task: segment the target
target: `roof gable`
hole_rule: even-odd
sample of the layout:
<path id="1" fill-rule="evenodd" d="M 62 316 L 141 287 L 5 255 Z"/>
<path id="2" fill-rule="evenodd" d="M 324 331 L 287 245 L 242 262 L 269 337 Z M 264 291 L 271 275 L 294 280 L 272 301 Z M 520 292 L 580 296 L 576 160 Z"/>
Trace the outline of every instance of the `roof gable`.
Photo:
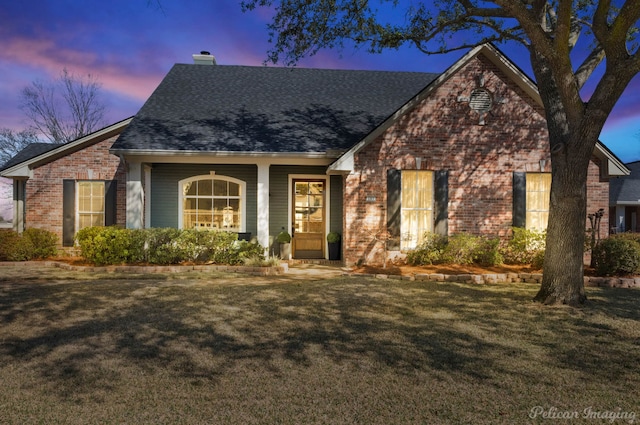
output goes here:
<path id="1" fill-rule="evenodd" d="M 640 161 L 625 164 L 630 171 L 630 175 L 619 178 L 610 180 L 610 205 L 640 205 Z"/>
<path id="2" fill-rule="evenodd" d="M 536 86 L 534 82 L 499 50 L 491 44 L 484 44 L 472 49 L 437 78 L 428 86 L 418 93 L 408 102 L 394 114 L 329 166 L 328 171 L 332 173 L 348 172 L 354 169 L 354 155 L 371 143 L 405 114 L 412 110 L 417 104 L 429 96 L 439 87 L 448 80 L 475 57 L 482 55 L 486 58 L 502 72 L 536 103 L 541 106 L 543 105 Z M 602 175 L 606 178 L 614 176 L 628 175 L 629 171 L 615 154 L 598 141 L 594 150 L 594 155 L 603 161 Z"/>
<path id="3" fill-rule="evenodd" d="M 130 123 L 132 118 L 128 118 L 67 143 L 59 144 L 35 143 L 29 145 L 8 162 L 0 171 L 0 176 L 11 178 L 29 177 L 31 169 L 42 165 L 97 143 L 120 133 Z"/>
<path id="4" fill-rule="evenodd" d="M 177 64 L 171 70 L 113 146 L 112 151 L 122 153 L 168 151 L 179 152 L 207 152 L 300 153 L 344 151 L 353 146 L 436 78 L 437 74 L 411 72 L 359 71 L 214 65 L 210 66 Z"/>
<path id="5" fill-rule="evenodd" d="M 31 143 L 18 152 L 17 154 L 0 167 L 0 171 L 10 168 L 25 161 L 27 161 L 35 157 L 48 152 L 62 145 L 63 144 L 58 143 L 54 143 L 41 142 L 37 143 Z"/>

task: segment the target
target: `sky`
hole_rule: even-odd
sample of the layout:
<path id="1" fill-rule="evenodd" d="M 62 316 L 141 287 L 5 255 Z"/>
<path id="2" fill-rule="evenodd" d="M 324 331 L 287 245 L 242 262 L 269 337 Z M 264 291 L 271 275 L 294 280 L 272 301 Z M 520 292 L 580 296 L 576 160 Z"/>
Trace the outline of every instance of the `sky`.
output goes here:
<path id="1" fill-rule="evenodd" d="M 262 65 L 269 50 L 267 24 L 270 19 L 270 11 L 262 8 L 243 14 L 238 0 L 30 0 L 15 1 L 4 0 L 0 6 L 0 128 L 21 130 L 27 127 L 23 112 L 19 108 L 20 90 L 37 80 L 46 81 L 57 78 L 65 67 L 70 73 L 80 76 L 90 74 L 99 80 L 107 109 L 105 125 L 119 121 L 135 114 L 174 63 L 192 63 L 192 54 L 205 50 L 213 54 L 220 65 Z M 369 54 L 364 50 L 324 51 L 300 62 L 297 66 L 322 68 L 443 72 L 465 53 L 429 56 L 409 47 L 379 54 Z M 625 162 L 640 160 L 640 75 L 632 82 L 616 106 L 601 135 L 601 141 Z M 525 50 L 516 46 L 499 46 L 503 52 L 530 76 L 530 69 Z"/>

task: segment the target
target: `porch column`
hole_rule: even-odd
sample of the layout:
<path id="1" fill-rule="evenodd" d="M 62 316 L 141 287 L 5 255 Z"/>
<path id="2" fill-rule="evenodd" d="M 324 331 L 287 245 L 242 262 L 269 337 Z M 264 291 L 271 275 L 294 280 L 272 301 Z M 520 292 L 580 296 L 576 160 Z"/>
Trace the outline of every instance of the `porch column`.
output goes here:
<path id="1" fill-rule="evenodd" d="M 621 233 L 625 232 L 627 227 L 627 223 L 625 223 L 625 206 L 616 205 L 616 215 L 614 225 L 617 229 L 618 232 Z"/>
<path id="2" fill-rule="evenodd" d="M 129 162 L 127 167 L 126 188 L 126 228 L 133 229 L 139 229 L 143 228 L 144 220 L 144 194 L 142 181 L 143 175 L 142 170 L 142 166 L 140 162 Z"/>
<path id="3" fill-rule="evenodd" d="M 26 186 L 26 180 L 13 180 L 13 229 L 15 232 L 22 233 L 24 230 L 25 206 Z"/>
<path id="4" fill-rule="evenodd" d="M 269 172 L 270 164 L 258 164 L 257 187 L 257 241 L 267 252 L 270 244 L 269 241 Z"/>
<path id="5" fill-rule="evenodd" d="M 144 228 L 150 228 L 151 226 L 151 172 L 151 167 L 145 164 L 144 169 L 144 184 L 143 188 L 144 206 Z M 144 196 L 145 193 L 150 195 L 148 196 Z"/>

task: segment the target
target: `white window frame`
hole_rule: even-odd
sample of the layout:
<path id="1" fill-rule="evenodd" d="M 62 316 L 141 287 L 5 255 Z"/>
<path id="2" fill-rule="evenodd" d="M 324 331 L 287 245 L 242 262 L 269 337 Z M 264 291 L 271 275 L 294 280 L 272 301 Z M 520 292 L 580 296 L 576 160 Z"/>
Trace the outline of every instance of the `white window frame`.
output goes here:
<path id="1" fill-rule="evenodd" d="M 246 197 L 246 182 L 229 176 L 218 175 L 213 172 L 209 174 L 190 177 L 179 181 L 178 184 L 178 200 L 179 208 L 178 215 L 178 225 L 179 229 L 184 229 L 184 202 L 185 198 L 184 189 L 185 184 L 191 183 L 196 181 L 205 180 L 219 180 L 237 184 L 239 185 L 239 197 L 228 197 L 212 196 L 211 199 L 240 199 L 240 227 L 237 233 L 242 233 L 246 232 L 246 220 L 247 216 Z M 214 228 L 210 230 L 224 231 L 226 229 L 216 229 Z"/>
<path id="2" fill-rule="evenodd" d="M 81 214 L 96 214 L 95 212 L 91 211 L 88 212 L 80 210 L 80 185 L 83 183 L 101 183 L 103 187 L 102 196 L 102 204 L 103 208 L 102 213 L 102 224 L 99 226 L 105 226 L 106 214 L 106 182 L 102 180 L 77 180 L 75 184 L 75 226 L 76 232 L 82 229 L 80 226 L 80 218 Z M 93 199 L 93 191 L 91 196 Z M 93 227 L 91 226 L 85 226 L 88 227 Z"/>
<path id="3" fill-rule="evenodd" d="M 401 251 L 406 251 L 414 249 L 421 243 L 425 232 L 434 232 L 435 202 L 435 172 L 431 170 L 401 170 L 401 181 L 400 188 L 401 192 L 400 197 L 401 197 L 400 212 L 401 217 L 400 224 L 400 245 Z M 405 194 L 404 187 L 404 178 L 407 173 L 430 173 L 431 177 L 431 192 L 430 207 L 425 208 L 419 207 L 406 207 L 406 203 L 404 201 Z M 424 229 L 423 234 L 413 235 L 410 240 L 406 235 L 409 233 L 406 228 L 407 224 L 403 220 L 405 211 L 417 212 L 426 211 L 430 212 L 431 218 L 428 229 Z M 416 196 L 416 190 L 412 190 L 412 195 Z M 415 242 L 413 242 L 413 236 L 415 236 Z"/>
<path id="4" fill-rule="evenodd" d="M 525 227 L 527 230 L 538 231 L 545 231 L 548 226 L 548 216 L 550 205 L 550 199 L 547 200 L 547 209 L 529 209 L 528 201 L 530 196 L 529 194 L 533 192 L 528 190 L 528 185 L 531 180 L 530 177 L 535 175 L 536 176 L 540 176 L 545 175 L 550 177 L 552 173 L 544 172 L 526 172 L 525 200 L 527 199 L 525 207 Z M 529 226 L 530 213 L 532 214 L 547 213 L 547 222 L 545 228 L 533 228 Z M 550 197 L 550 184 L 548 193 Z M 535 191 L 538 193 L 542 193 L 542 191 Z"/>

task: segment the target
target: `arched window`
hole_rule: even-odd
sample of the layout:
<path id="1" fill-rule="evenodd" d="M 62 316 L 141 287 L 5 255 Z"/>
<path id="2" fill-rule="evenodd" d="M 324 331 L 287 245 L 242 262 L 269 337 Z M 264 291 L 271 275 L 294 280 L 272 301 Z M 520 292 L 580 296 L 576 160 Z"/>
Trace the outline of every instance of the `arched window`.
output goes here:
<path id="1" fill-rule="evenodd" d="M 212 174 L 210 175 L 192 177 L 179 182 L 180 205 L 179 218 L 179 227 L 183 229 L 220 230 L 235 232 L 245 232 L 246 217 L 246 183 L 234 178 Z"/>

